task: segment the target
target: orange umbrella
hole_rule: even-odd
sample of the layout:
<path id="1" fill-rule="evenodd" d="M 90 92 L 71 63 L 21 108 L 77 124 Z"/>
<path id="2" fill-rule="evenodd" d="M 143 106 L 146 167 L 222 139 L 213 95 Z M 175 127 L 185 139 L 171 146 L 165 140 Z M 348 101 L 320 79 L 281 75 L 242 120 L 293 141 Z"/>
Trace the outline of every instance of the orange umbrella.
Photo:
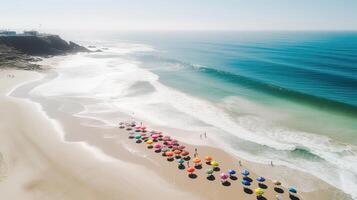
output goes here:
<path id="1" fill-rule="evenodd" d="M 196 157 L 196 158 L 193 159 L 193 161 L 195 164 L 196 165 L 200 164 L 201 162 L 201 160 L 200 159 Z"/>
<path id="2" fill-rule="evenodd" d="M 188 156 L 189 154 L 189 152 L 187 151 L 182 151 L 181 154 L 183 156 Z"/>
<path id="3" fill-rule="evenodd" d="M 171 157 L 175 154 L 171 151 L 168 151 L 164 154 L 168 157 Z"/>
<path id="4" fill-rule="evenodd" d="M 181 153 L 181 151 L 177 149 L 175 150 L 174 151 L 175 156 L 176 155 L 180 155 Z"/>
<path id="5" fill-rule="evenodd" d="M 194 167 L 190 167 L 187 169 L 187 173 L 188 171 L 191 175 L 195 170 L 195 168 Z"/>
<path id="6" fill-rule="evenodd" d="M 214 159 L 210 156 L 205 156 L 205 159 L 206 163 L 209 163 Z"/>

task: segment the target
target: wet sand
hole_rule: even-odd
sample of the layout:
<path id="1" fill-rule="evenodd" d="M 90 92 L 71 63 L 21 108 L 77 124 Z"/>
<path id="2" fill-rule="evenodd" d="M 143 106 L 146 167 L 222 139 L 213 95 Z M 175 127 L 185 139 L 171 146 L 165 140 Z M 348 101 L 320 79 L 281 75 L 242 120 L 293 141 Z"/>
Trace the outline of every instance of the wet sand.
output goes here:
<path id="1" fill-rule="evenodd" d="M 25 99 L 5 96 L 14 86 L 24 81 L 39 78 L 39 74 L 35 72 L 15 71 L 2 71 L 0 79 L 0 108 L 5 113 L 0 116 L 0 151 L 1 155 L 0 192 L 5 199 L 70 199 L 153 199 L 214 199 L 257 199 L 256 195 L 244 192 L 241 182 L 242 177 L 239 173 L 236 180 L 230 179 L 228 186 L 222 185 L 218 174 L 232 168 L 238 171 L 244 168 L 254 172 L 259 172 L 259 176 L 270 177 L 280 177 L 274 173 L 280 172 L 285 176 L 292 175 L 290 169 L 288 174 L 283 172 L 288 171 L 285 167 L 264 165 L 249 162 L 242 160 L 243 167 L 238 165 L 240 159 L 220 149 L 206 146 L 196 146 L 185 144 L 191 153 L 197 148 L 199 157 L 203 160 L 204 156 L 209 155 L 220 163 L 220 171 L 214 174 L 215 180 L 207 180 L 205 172 L 211 166 L 203 164 L 201 169 L 196 171 L 197 178 L 190 178 L 185 170 L 178 169 L 178 165 L 175 161 L 171 162 L 151 149 L 147 149 L 147 144 L 136 144 L 132 139 L 128 139 L 128 132 L 117 127 L 104 127 L 98 120 L 73 117 L 80 105 L 63 97 L 49 100 L 39 99 L 33 99 L 41 104 L 41 106 Z M 298 192 L 295 199 L 346 199 L 345 195 L 323 182 L 307 174 L 295 171 L 293 175 L 298 176 L 310 177 L 308 184 L 319 185 L 320 190 L 312 192 Z M 267 188 L 263 196 L 267 199 L 276 199 L 276 192 L 270 179 L 265 182 Z M 24 86 L 16 90 L 14 96 L 26 97 L 29 87 Z M 249 188 L 253 190 L 258 187 L 256 179 L 257 175 L 253 172 L 249 177 L 255 181 Z M 282 199 L 290 199 L 286 187 L 279 187 L 284 191 Z M 116 112 L 115 116 L 127 121 L 128 117 Z M 14 73 L 16 78 L 12 79 L 6 77 L 5 73 Z M 289 178 L 283 180 L 284 186 L 291 184 Z"/>

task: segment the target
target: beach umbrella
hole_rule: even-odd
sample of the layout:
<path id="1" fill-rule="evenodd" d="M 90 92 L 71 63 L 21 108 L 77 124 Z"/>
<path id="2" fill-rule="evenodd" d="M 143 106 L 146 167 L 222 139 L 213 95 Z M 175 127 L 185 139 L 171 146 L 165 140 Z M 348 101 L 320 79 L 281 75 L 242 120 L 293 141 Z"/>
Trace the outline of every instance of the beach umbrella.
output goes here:
<path id="1" fill-rule="evenodd" d="M 193 159 L 193 163 L 195 163 L 195 165 L 199 165 L 201 162 L 201 160 L 200 159 L 196 157 L 196 158 Z"/>
<path id="2" fill-rule="evenodd" d="M 177 147 L 179 150 L 182 150 L 186 148 L 185 146 L 181 145 Z"/>
<path id="3" fill-rule="evenodd" d="M 258 188 L 254 190 L 255 194 L 258 196 L 262 196 L 264 194 L 264 190 L 260 188 Z"/>
<path id="4" fill-rule="evenodd" d="M 152 140 L 147 140 L 146 143 L 150 145 L 154 143 L 153 142 Z"/>
<path id="5" fill-rule="evenodd" d="M 142 138 L 142 136 L 140 135 L 136 135 L 135 138 L 136 139 L 138 140 Z"/>
<path id="6" fill-rule="evenodd" d="M 225 181 L 226 180 L 228 179 L 229 175 L 225 173 L 221 173 L 220 176 L 221 179 Z"/>
<path id="7" fill-rule="evenodd" d="M 250 174 L 248 170 L 244 169 L 245 170 L 242 170 L 241 174 L 244 176 L 248 176 Z"/>
<path id="8" fill-rule="evenodd" d="M 190 167 L 187 169 L 187 173 L 188 171 L 191 175 L 195 170 L 195 168 L 194 167 Z"/>
<path id="9" fill-rule="evenodd" d="M 206 174 L 209 176 L 213 174 L 214 172 L 214 170 L 212 169 L 207 169 Z"/>
<path id="10" fill-rule="evenodd" d="M 210 156 L 205 156 L 205 160 L 207 164 L 211 164 L 209 163 L 214 159 Z"/>
<path id="11" fill-rule="evenodd" d="M 265 180 L 265 178 L 263 177 L 258 177 L 256 180 L 259 182 L 264 182 Z"/>
<path id="12" fill-rule="evenodd" d="M 155 134 L 151 136 L 152 138 L 152 139 L 156 140 L 159 136 L 156 134 Z"/>
<path id="13" fill-rule="evenodd" d="M 162 148 L 162 145 L 160 143 L 156 143 L 154 146 L 154 148 L 158 150 Z"/>
<path id="14" fill-rule="evenodd" d="M 297 193 L 297 191 L 295 187 L 289 187 L 288 190 L 290 193 Z"/>
<path id="15" fill-rule="evenodd" d="M 120 125 L 119 128 L 124 129 L 126 127 L 124 125 Z"/>
<path id="16" fill-rule="evenodd" d="M 228 169 L 228 174 L 231 176 L 236 174 L 236 171 L 232 169 L 230 169 L 229 171 Z"/>
<path id="17" fill-rule="evenodd" d="M 176 156 L 179 156 L 181 153 L 181 151 L 177 149 L 173 151 Z"/>
<path id="18" fill-rule="evenodd" d="M 180 164 L 183 164 L 185 161 L 184 160 L 180 158 L 180 159 L 175 160 Z"/>
<path id="19" fill-rule="evenodd" d="M 188 151 L 183 151 L 182 150 L 181 155 L 186 157 L 187 155 L 188 157 L 189 153 Z"/>
<path id="20" fill-rule="evenodd" d="M 219 163 L 215 161 L 211 161 L 211 165 L 214 167 L 218 167 L 219 165 Z"/>
<path id="21" fill-rule="evenodd" d="M 250 186 L 251 185 L 250 181 L 244 179 L 240 182 L 245 186 Z"/>
<path id="22" fill-rule="evenodd" d="M 142 133 L 139 135 L 143 136 L 146 136 L 146 133 Z"/>
<path id="23" fill-rule="evenodd" d="M 280 186 L 281 184 L 281 182 L 276 180 L 273 181 L 274 185 Z"/>
<path id="24" fill-rule="evenodd" d="M 166 153 L 165 151 L 165 155 L 170 158 L 175 154 L 171 151 L 167 151 Z"/>

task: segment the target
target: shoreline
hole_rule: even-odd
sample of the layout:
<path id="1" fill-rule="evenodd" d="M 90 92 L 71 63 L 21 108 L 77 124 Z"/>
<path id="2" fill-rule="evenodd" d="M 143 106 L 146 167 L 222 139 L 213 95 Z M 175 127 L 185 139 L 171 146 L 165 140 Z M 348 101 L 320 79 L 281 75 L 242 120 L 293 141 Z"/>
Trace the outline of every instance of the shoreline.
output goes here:
<path id="1" fill-rule="evenodd" d="M 105 134 L 107 138 L 102 138 L 100 139 L 104 140 L 103 144 L 97 144 L 95 141 L 91 141 L 95 138 L 89 138 L 85 139 L 85 136 L 81 135 L 82 134 L 76 135 L 77 133 L 73 134 L 70 132 L 84 130 L 83 128 L 87 131 L 92 132 L 96 132 L 92 130 L 89 129 L 93 129 L 100 130 L 97 132 L 100 132 L 105 131 L 98 128 L 88 127 L 83 126 L 83 127 L 78 127 L 74 128 L 70 126 L 66 125 L 64 127 L 66 133 L 65 137 L 66 141 L 70 143 L 77 142 L 82 141 L 80 142 L 88 143 L 89 146 L 97 146 L 95 147 L 102 150 L 105 149 L 103 145 L 104 144 L 106 144 L 105 140 L 108 139 L 113 139 L 112 137 L 117 138 L 114 140 L 118 140 L 117 133 L 112 132 L 117 130 L 116 128 L 112 128 L 112 130 Z M 226 163 L 231 162 L 230 164 L 235 165 L 233 164 L 237 165 L 238 161 L 238 159 L 224 151 L 216 148 L 203 146 L 199 146 L 200 151 L 205 151 L 220 155 L 220 159 L 222 157 L 224 161 L 223 163 Z M 125 145 L 129 148 L 134 149 L 134 151 L 143 153 L 149 153 L 145 148 L 143 149 L 144 144 L 139 147 L 136 145 L 132 145 L 129 140 L 128 142 L 126 138 L 121 136 L 123 135 L 127 136 L 126 132 L 122 134 L 120 132 L 119 140 L 121 145 Z M 332 196 L 327 193 L 331 190 L 332 186 L 326 188 L 326 191 L 323 192 L 325 197 L 321 198 L 321 191 L 318 191 L 310 193 L 303 193 L 301 194 L 303 198 L 302 199 L 329 199 L 326 197 L 330 197 Z M 262 171 L 258 174 L 262 175 L 266 175 L 266 166 L 254 163 L 243 161 L 247 167 L 248 169 L 255 168 L 258 170 Z M 125 161 L 127 162 L 133 162 L 137 164 L 142 165 L 152 170 L 155 169 L 153 165 L 153 163 L 158 162 L 156 157 L 153 162 L 152 160 L 148 163 L 144 163 L 133 161 L 133 159 L 129 157 L 133 155 L 129 151 L 129 155 L 125 155 L 129 159 Z M 174 180 L 175 186 L 177 182 L 177 180 L 180 180 L 180 182 L 184 187 L 187 181 L 187 185 L 190 181 L 191 180 L 183 179 L 182 178 L 183 174 L 180 174 L 180 177 L 175 176 Z M 161 173 L 160 177 L 162 178 L 167 180 L 165 181 L 169 181 L 171 180 L 167 178 L 168 175 L 169 177 L 172 172 L 175 173 L 180 173 L 178 172 L 174 172 L 171 170 L 179 171 L 176 169 L 171 169 L 170 173 L 166 172 L 166 174 L 162 175 Z M 60 117 L 59 121 L 60 121 L 62 125 L 68 123 L 68 119 L 64 119 L 66 118 L 70 118 L 71 117 L 67 116 L 62 119 Z M 114 152 L 113 149 L 108 148 L 104 153 L 109 155 Z M 76 119 L 75 121 L 79 121 L 78 125 L 84 122 L 93 121 L 91 120 Z M 120 159 L 123 154 L 125 153 L 120 153 L 113 157 L 117 158 L 115 159 Z M 187 190 L 191 192 L 192 193 L 198 192 L 196 191 L 190 191 L 190 188 L 183 187 L 182 190 L 187 191 Z M 233 187 L 241 186 L 241 185 L 238 181 L 238 184 L 234 183 Z M 251 195 L 247 197 L 243 196 L 242 198 L 250 199 L 251 197 L 256 195 Z M 235 193 L 230 193 L 229 197 L 230 196 L 232 197 L 238 195 Z M 150 154 L 146 156 L 150 158 L 155 156 Z M 46 111 L 46 109 L 42 107 L 45 113 L 49 111 L 48 110 Z M 75 117 L 73 117 L 73 119 L 69 120 L 71 124 Z M 222 190 L 221 186 L 217 185 L 217 189 L 221 188 Z M 269 197 L 268 199 L 272 199 L 274 195 Z M 219 191 L 220 195 L 224 195 L 224 194 L 220 192 Z M 124 149 L 124 151 L 128 151 L 128 149 Z M 196 186 L 190 185 L 190 187 L 194 187 Z M 199 193 L 200 197 L 203 193 Z M 238 168 L 235 166 L 231 166 L 233 169 L 233 167 Z M 187 145 L 191 147 L 192 149 L 192 145 Z M 49 112 L 55 112 L 53 110 Z M 163 165 L 167 163 L 162 163 L 162 165 Z M 285 197 L 284 199 L 285 199 L 289 197 Z M 52 105 L 52 107 L 56 107 L 54 106 Z M 310 176 L 312 175 L 308 175 L 306 176 Z M 275 167 L 278 168 L 278 166 Z M 202 184 L 201 181 L 200 184 Z M 67 133 L 69 132 L 70 134 Z M 101 135 L 104 137 L 102 134 Z M 240 179 L 241 181 L 241 176 Z"/>

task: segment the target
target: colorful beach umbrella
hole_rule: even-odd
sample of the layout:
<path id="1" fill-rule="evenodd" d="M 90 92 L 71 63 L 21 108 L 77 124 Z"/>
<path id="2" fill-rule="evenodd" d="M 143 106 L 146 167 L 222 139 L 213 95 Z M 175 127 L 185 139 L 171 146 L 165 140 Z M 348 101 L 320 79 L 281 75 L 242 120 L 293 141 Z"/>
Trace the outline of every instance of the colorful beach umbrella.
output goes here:
<path id="1" fill-rule="evenodd" d="M 150 145 L 154 143 L 153 142 L 152 140 L 148 140 L 147 139 L 146 144 Z"/>
<path id="2" fill-rule="evenodd" d="M 236 174 L 236 171 L 232 169 L 230 169 L 229 171 L 228 169 L 228 174 L 231 176 Z"/>
<path id="3" fill-rule="evenodd" d="M 210 175 L 209 176 L 213 174 L 214 172 L 214 170 L 212 169 L 207 169 L 206 174 Z"/>
<path id="4" fill-rule="evenodd" d="M 166 153 L 165 151 L 165 155 L 168 157 L 171 157 L 175 154 L 171 151 L 167 151 Z"/>
<path id="5" fill-rule="evenodd" d="M 142 136 L 140 135 L 136 135 L 135 138 L 136 139 L 138 140 L 141 139 Z"/>
<path id="6" fill-rule="evenodd" d="M 187 151 L 182 151 L 181 154 L 183 156 L 188 156 L 189 154 L 189 152 Z"/>
<path id="7" fill-rule="evenodd" d="M 263 177 L 258 177 L 256 180 L 259 182 L 264 182 L 265 180 L 265 178 Z"/>
<path id="8" fill-rule="evenodd" d="M 241 174 L 244 176 L 248 176 L 250 174 L 248 170 L 244 169 L 245 170 L 242 170 Z"/>
<path id="9" fill-rule="evenodd" d="M 183 164 L 185 161 L 184 160 L 180 158 L 180 159 L 175 160 L 180 164 Z"/>
<path id="10" fill-rule="evenodd" d="M 251 185 L 250 181 L 244 179 L 240 182 L 245 186 L 250 186 Z"/>
<path id="11" fill-rule="evenodd" d="M 193 163 L 195 163 L 195 165 L 199 165 L 201 162 L 201 160 L 200 159 L 196 157 L 196 158 L 193 159 Z"/>
<path id="12" fill-rule="evenodd" d="M 210 163 L 213 159 L 211 156 L 205 156 L 205 161 Z"/>
<path id="13" fill-rule="evenodd" d="M 160 143 L 156 143 L 154 146 L 154 148 L 158 150 L 162 148 L 162 145 Z"/>
<path id="14" fill-rule="evenodd" d="M 281 184 L 281 182 L 276 180 L 273 181 L 274 185 L 280 186 Z"/>
<path id="15" fill-rule="evenodd" d="M 219 165 L 219 163 L 215 161 L 211 161 L 211 165 L 214 167 L 218 167 Z"/>
<path id="16" fill-rule="evenodd" d="M 254 190 L 255 194 L 258 196 L 262 196 L 264 194 L 264 190 L 260 188 L 258 188 Z"/>
<path id="17" fill-rule="evenodd" d="M 181 145 L 177 147 L 179 150 L 182 150 L 186 148 L 184 145 Z"/>
<path id="18" fill-rule="evenodd" d="M 290 193 L 297 193 L 297 191 L 295 187 L 289 187 L 288 190 Z"/>
<path id="19" fill-rule="evenodd" d="M 229 175 L 225 173 L 221 173 L 220 176 L 221 179 L 223 180 L 227 180 L 229 176 Z"/>
<path id="20" fill-rule="evenodd" d="M 152 139 L 156 140 L 159 136 L 156 134 L 155 134 L 151 136 L 152 138 Z"/>
<path id="21" fill-rule="evenodd" d="M 190 167 L 187 169 L 187 173 L 188 171 L 191 175 L 195 170 L 195 168 L 194 167 Z"/>

